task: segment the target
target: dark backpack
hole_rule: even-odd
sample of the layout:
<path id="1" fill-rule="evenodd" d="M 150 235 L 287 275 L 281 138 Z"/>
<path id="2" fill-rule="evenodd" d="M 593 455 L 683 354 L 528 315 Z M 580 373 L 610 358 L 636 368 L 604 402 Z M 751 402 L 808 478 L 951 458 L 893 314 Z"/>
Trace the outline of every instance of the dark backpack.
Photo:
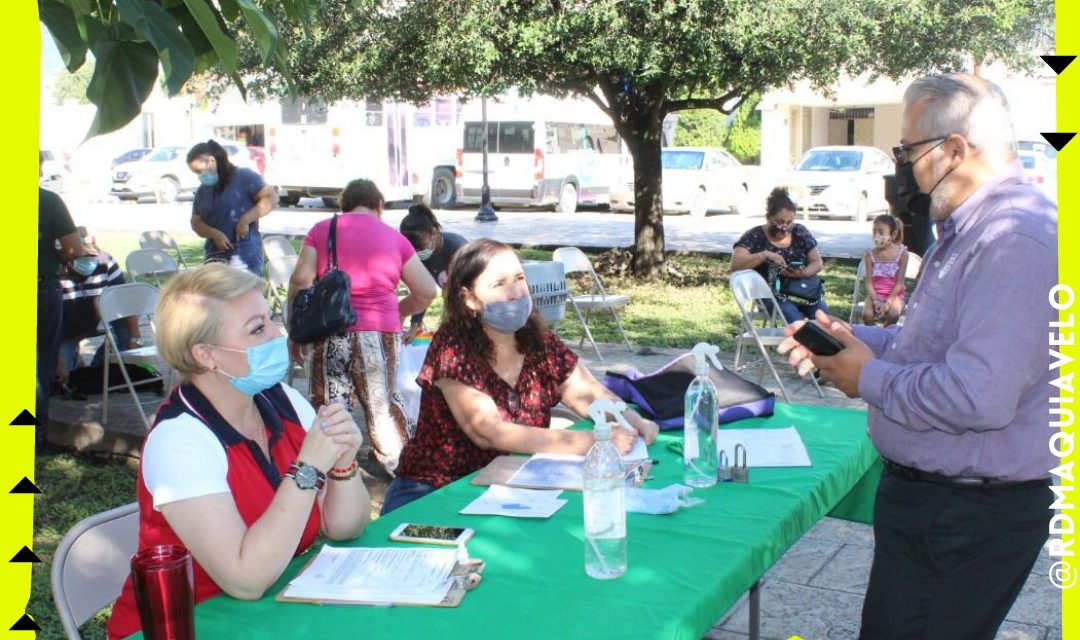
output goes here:
<path id="1" fill-rule="evenodd" d="M 661 429 L 682 428 L 684 420 L 684 395 L 694 377 L 694 356 L 688 352 L 650 374 L 642 374 L 634 369 L 619 372 L 607 371 L 602 383 L 624 401 L 636 404 L 645 416 L 655 421 Z M 718 390 L 719 405 L 718 418 L 720 423 L 728 423 L 747 418 L 773 415 L 775 403 L 775 394 L 743 378 L 729 369 L 718 369 L 710 363 L 709 377 Z"/>

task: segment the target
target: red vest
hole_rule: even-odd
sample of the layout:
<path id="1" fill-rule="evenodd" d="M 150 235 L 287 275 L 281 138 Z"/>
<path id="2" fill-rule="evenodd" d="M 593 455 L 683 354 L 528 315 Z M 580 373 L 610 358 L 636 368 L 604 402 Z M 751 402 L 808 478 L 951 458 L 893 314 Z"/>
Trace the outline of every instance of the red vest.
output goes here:
<path id="1" fill-rule="evenodd" d="M 185 384 L 174 389 L 167 401 L 158 409 L 154 424 L 183 415 L 193 416 L 213 432 L 225 450 L 228 466 L 227 481 L 238 511 L 248 528 L 265 512 L 275 495 L 284 473 L 296 459 L 306 433 L 283 387 L 279 385 L 255 396 L 255 401 L 266 426 L 271 434 L 269 442 L 271 460 L 267 461 L 256 444 L 233 429 L 194 386 Z M 154 510 L 152 497 L 144 484 L 140 465 L 136 489 L 140 512 L 139 549 L 165 544 L 184 546 L 160 512 Z M 129 577 L 113 608 L 108 627 L 109 638 L 122 638 L 139 631 L 141 626 Z M 223 592 L 196 560 L 194 566 L 196 603 Z M 320 527 L 320 513 L 315 502 L 296 553 L 305 552 L 314 543 Z"/>

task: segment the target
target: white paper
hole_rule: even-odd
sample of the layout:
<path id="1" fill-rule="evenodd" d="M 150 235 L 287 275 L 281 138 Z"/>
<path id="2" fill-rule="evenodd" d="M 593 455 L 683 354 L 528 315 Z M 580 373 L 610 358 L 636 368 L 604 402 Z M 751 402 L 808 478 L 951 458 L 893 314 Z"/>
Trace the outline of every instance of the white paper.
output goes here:
<path id="1" fill-rule="evenodd" d="M 497 515 L 524 518 L 548 518 L 568 502 L 558 498 L 562 490 L 526 489 L 492 484 L 480 497 L 458 512 L 467 515 Z"/>
<path id="2" fill-rule="evenodd" d="M 292 581 L 285 592 L 286 596 L 319 599 L 380 603 L 438 604 L 442 602 L 453 583 L 450 574 L 455 565 L 457 551 L 453 549 L 407 548 L 342 548 L 325 545 L 313 561 Z"/>
<path id="3" fill-rule="evenodd" d="M 747 467 L 811 467 L 811 462 L 803 442 L 795 426 L 782 429 L 718 429 L 717 450 L 725 452 L 729 464 L 734 466 L 734 450 L 736 444 L 742 444 L 747 452 Z"/>
<path id="4" fill-rule="evenodd" d="M 509 485 L 546 489 L 562 489 L 580 491 L 583 487 L 583 466 L 584 456 L 565 454 L 539 453 L 532 455 L 505 483 Z M 621 456 L 622 461 L 627 467 L 629 463 L 650 459 L 644 439 L 638 437 L 632 450 Z"/>

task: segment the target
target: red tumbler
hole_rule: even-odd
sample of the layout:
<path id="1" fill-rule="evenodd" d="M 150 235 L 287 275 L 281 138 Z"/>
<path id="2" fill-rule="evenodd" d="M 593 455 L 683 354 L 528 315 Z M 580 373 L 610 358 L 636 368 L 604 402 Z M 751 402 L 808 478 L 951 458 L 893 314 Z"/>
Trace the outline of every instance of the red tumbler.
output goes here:
<path id="1" fill-rule="evenodd" d="M 161 545 L 139 550 L 131 559 L 131 571 L 135 598 L 142 626 L 143 635 L 148 640 L 194 640 L 194 573 L 191 555 L 184 547 L 171 545 Z"/>

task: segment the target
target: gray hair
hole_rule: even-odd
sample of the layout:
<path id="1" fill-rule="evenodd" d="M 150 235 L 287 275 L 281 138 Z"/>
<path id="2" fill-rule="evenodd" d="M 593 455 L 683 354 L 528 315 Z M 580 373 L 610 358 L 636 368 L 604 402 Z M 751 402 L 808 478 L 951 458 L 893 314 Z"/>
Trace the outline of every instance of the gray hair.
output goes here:
<path id="1" fill-rule="evenodd" d="M 1017 155 L 1016 137 L 1006 97 L 997 85 L 985 79 L 965 74 L 953 73 L 923 77 L 915 80 L 904 93 L 905 109 L 921 103 L 925 105 L 918 124 L 920 132 L 927 137 L 956 134 L 962 135 L 989 162 L 996 164 L 1012 161 Z"/>

